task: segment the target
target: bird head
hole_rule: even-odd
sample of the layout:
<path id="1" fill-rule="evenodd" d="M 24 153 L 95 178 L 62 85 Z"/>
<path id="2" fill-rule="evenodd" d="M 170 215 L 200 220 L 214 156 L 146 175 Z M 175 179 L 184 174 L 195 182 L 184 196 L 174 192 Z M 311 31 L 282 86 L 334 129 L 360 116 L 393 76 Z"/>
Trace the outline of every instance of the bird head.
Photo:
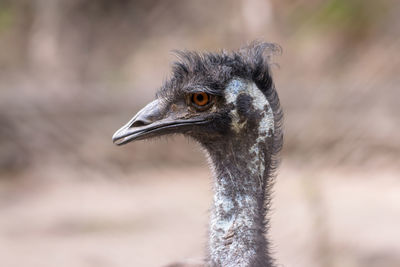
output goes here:
<path id="1" fill-rule="evenodd" d="M 115 144 L 122 145 L 135 140 L 140 140 L 163 135 L 180 133 L 192 137 L 205 146 L 211 146 L 217 142 L 238 138 L 244 135 L 254 135 L 254 140 L 261 135 L 265 137 L 274 135 L 274 113 L 279 113 L 279 105 L 270 74 L 267 53 L 274 52 L 279 48 L 275 45 L 262 43 L 260 44 L 253 44 L 236 52 L 206 53 L 202 54 L 193 52 L 176 52 L 179 60 L 174 63 L 172 77 L 159 89 L 155 99 L 138 112 L 132 119 L 115 133 L 112 139 Z M 273 108 L 275 103 L 277 108 Z"/>

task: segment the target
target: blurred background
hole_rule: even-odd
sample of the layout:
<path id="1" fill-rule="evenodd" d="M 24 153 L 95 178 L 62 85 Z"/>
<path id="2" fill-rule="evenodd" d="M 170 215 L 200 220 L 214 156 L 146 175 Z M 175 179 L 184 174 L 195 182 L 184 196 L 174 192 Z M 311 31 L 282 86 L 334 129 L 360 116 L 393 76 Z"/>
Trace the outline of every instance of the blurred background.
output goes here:
<path id="1" fill-rule="evenodd" d="M 205 254 L 208 212 L 211 201 L 210 172 L 199 146 L 183 137 L 165 138 L 116 148 L 111 141 L 112 134 L 154 96 L 156 91 L 168 77 L 174 49 L 215 51 L 236 49 L 256 39 L 280 44 L 284 53 L 274 58 L 273 74 L 285 113 L 285 143 L 282 155 L 283 160 L 275 186 L 270 237 L 278 266 L 315 267 L 400 267 L 400 89 L 400 2 L 395 0 L 284 0 L 197 0 L 113 0 L 0 0 L 0 265 L 5 267 L 46 266 L 163 266 L 179 260 L 203 258 Z"/>

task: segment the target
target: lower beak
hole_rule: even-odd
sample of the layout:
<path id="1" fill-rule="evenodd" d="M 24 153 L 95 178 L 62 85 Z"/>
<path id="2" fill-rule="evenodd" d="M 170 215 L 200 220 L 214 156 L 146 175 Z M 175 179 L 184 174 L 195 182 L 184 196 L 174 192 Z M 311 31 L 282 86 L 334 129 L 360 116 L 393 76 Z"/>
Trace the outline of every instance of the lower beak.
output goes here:
<path id="1" fill-rule="evenodd" d="M 141 110 L 125 125 L 115 132 L 112 138 L 113 144 L 122 145 L 137 140 L 141 140 L 157 136 L 173 133 L 183 132 L 185 130 L 189 130 L 193 125 L 204 124 L 205 120 L 193 118 L 189 119 L 172 119 L 168 117 L 165 117 L 166 109 L 159 100 L 155 100 L 147 105 Z"/>

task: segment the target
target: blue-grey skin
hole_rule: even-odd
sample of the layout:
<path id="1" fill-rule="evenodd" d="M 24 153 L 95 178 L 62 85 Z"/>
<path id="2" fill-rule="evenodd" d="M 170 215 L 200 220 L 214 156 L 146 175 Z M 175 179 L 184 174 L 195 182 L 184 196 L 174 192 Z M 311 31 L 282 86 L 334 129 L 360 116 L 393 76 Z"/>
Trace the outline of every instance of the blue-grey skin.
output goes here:
<path id="1" fill-rule="evenodd" d="M 281 127 L 282 113 L 277 95 L 270 74 L 268 60 L 265 53 L 275 51 L 278 46 L 263 43 L 251 45 L 236 52 L 215 54 L 201 54 L 190 52 L 183 52 L 179 54 L 181 61 L 174 65 L 173 76 L 159 91 L 155 100 L 139 111 L 134 118 L 114 134 L 113 141 L 119 145 L 133 141 L 168 134 L 181 133 L 191 137 L 202 145 L 206 152 L 213 172 L 213 186 L 214 194 L 210 220 L 207 266 L 274 266 L 268 247 L 268 242 L 265 235 L 268 223 L 266 216 L 270 201 L 269 193 L 277 163 L 277 155 L 282 145 L 282 132 Z M 204 107 L 196 106 L 191 100 L 192 94 L 205 91 L 210 97 L 210 102 Z"/>

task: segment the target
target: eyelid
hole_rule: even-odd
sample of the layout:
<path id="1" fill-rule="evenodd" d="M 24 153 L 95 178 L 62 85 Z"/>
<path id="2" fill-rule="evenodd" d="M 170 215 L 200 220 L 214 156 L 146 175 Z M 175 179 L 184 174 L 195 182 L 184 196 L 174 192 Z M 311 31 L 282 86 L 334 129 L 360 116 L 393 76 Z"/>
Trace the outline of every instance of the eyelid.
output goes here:
<path id="1" fill-rule="evenodd" d="M 222 96 L 222 92 L 216 91 L 211 89 L 207 87 L 188 87 L 183 90 L 187 93 L 186 94 L 200 93 L 203 92 L 208 94 L 212 96 Z"/>

